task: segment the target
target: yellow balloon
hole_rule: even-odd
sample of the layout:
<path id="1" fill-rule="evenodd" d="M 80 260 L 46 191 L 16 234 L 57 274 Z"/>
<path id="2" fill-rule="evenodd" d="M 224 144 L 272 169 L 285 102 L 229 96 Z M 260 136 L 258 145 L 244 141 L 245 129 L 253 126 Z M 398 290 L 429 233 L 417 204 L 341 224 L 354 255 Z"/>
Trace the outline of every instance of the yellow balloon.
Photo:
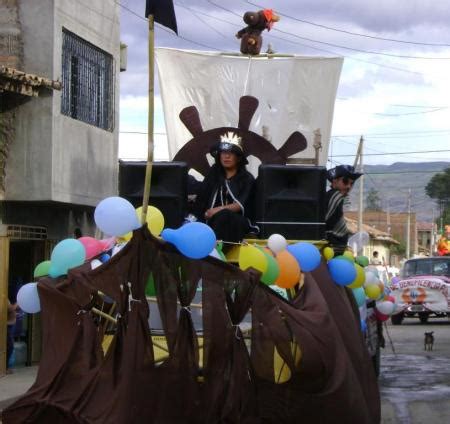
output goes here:
<path id="1" fill-rule="evenodd" d="M 380 296 L 381 292 L 380 288 L 378 284 L 369 284 L 364 287 L 365 292 L 367 297 L 371 299 L 376 299 Z"/>
<path id="2" fill-rule="evenodd" d="M 241 245 L 239 253 L 239 267 L 244 271 L 251 267 L 263 273 L 267 270 L 267 260 L 265 254 L 257 248 L 253 246 L 249 245 Z"/>
<path id="3" fill-rule="evenodd" d="M 351 289 L 362 287 L 365 281 L 365 273 L 364 268 L 359 265 L 355 263 L 354 266 L 356 270 L 356 277 L 354 281 L 349 285 L 346 287 L 353 288 Z"/>
<path id="4" fill-rule="evenodd" d="M 355 259 L 352 252 L 347 250 L 343 253 L 343 256 L 353 261 L 353 263 Z"/>
<path id="5" fill-rule="evenodd" d="M 160 210 L 153 206 L 149 205 L 147 209 L 146 221 L 150 232 L 155 237 L 159 236 L 164 228 L 164 216 Z M 142 214 L 142 207 L 138 207 L 136 211 L 139 221 L 141 220 Z"/>
<path id="6" fill-rule="evenodd" d="M 329 247 L 325 247 L 323 250 L 323 255 L 324 257 L 327 261 L 332 259 L 334 256 L 334 251 L 333 249 Z"/>
<path id="7" fill-rule="evenodd" d="M 127 233 L 117 238 L 118 243 L 122 242 L 126 242 L 130 240 L 132 238 L 132 234 L 134 233 L 131 232 Z"/>

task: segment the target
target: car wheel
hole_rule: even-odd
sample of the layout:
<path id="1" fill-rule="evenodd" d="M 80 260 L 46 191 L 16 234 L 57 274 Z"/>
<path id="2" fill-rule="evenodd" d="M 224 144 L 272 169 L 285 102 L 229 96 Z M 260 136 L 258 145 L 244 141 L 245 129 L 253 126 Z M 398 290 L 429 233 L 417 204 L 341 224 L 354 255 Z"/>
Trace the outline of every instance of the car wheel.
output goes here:
<path id="1" fill-rule="evenodd" d="M 401 325 L 401 324 L 403 320 L 404 316 L 403 312 L 400 313 L 395 315 L 392 315 L 391 318 L 391 323 L 394 325 Z"/>
<path id="2" fill-rule="evenodd" d="M 419 319 L 422 324 L 426 324 L 428 322 L 429 314 L 428 312 L 421 312 L 423 313 L 419 313 Z"/>

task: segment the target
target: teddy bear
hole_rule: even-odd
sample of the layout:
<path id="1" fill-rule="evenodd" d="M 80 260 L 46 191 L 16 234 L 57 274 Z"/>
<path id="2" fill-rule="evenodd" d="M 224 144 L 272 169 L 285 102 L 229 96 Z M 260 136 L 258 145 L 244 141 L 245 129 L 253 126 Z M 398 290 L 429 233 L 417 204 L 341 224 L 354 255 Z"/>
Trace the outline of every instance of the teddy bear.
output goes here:
<path id="1" fill-rule="evenodd" d="M 269 31 L 275 22 L 278 22 L 280 18 L 274 13 L 272 9 L 266 9 L 255 12 L 246 12 L 243 17 L 244 22 L 248 25 L 236 34 L 237 39 L 241 39 L 241 44 L 240 49 L 241 53 L 248 55 L 257 55 L 260 53 L 262 42 L 261 32 L 266 29 Z"/>

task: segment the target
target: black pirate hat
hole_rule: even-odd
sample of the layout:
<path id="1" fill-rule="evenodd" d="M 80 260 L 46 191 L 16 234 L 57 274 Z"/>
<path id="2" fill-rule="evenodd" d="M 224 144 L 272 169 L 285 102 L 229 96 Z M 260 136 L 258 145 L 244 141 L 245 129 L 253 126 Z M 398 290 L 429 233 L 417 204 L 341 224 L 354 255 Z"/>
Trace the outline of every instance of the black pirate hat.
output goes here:
<path id="1" fill-rule="evenodd" d="M 218 159 L 220 152 L 231 152 L 242 158 L 241 164 L 248 164 L 248 162 L 242 147 L 242 138 L 232 131 L 229 131 L 224 134 L 220 136 L 220 141 L 211 148 L 210 152 L 212 156 L 216 159 Z"/>
<path id="2" fill-rule="evenodd" d="M 328 170 L 327 174 L 327 178 L 330 182 L 334 179 L 336 179 L 342 177 L 346 177 L 354 181 L 355 181 L 363 174 L 355 171 L 354 167 L 350 165 L 340 165 L 336 167 L 329 170 Z"/>

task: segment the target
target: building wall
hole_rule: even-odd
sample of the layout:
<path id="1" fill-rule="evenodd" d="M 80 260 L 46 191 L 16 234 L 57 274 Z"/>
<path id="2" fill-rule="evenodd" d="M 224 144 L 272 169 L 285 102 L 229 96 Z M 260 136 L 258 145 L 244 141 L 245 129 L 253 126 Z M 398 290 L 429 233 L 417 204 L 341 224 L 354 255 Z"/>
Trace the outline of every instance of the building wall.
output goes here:
<path id="1" fill-rule="evenodd" d="M 112 0 L 44 0 L 34 1 L 20 0 L 19 5 L 24 47 L 24 71 L 56 80 L 62 80 L 62 31 L 63 27 L 114 56 L 115 78 L 115 125 L 113 133 L 61 114 L 61 91 L 49 92 L 48 96 L 41 96 L 23 106 L 17 111 L 16 128 L 16 137 L 10 151 L 6 173 L 6 201 L 50 201 L 95 206 L 102 198 L 117 194 L 118 124 L 119 98 L 120 48 L 119 6 Z"/>

